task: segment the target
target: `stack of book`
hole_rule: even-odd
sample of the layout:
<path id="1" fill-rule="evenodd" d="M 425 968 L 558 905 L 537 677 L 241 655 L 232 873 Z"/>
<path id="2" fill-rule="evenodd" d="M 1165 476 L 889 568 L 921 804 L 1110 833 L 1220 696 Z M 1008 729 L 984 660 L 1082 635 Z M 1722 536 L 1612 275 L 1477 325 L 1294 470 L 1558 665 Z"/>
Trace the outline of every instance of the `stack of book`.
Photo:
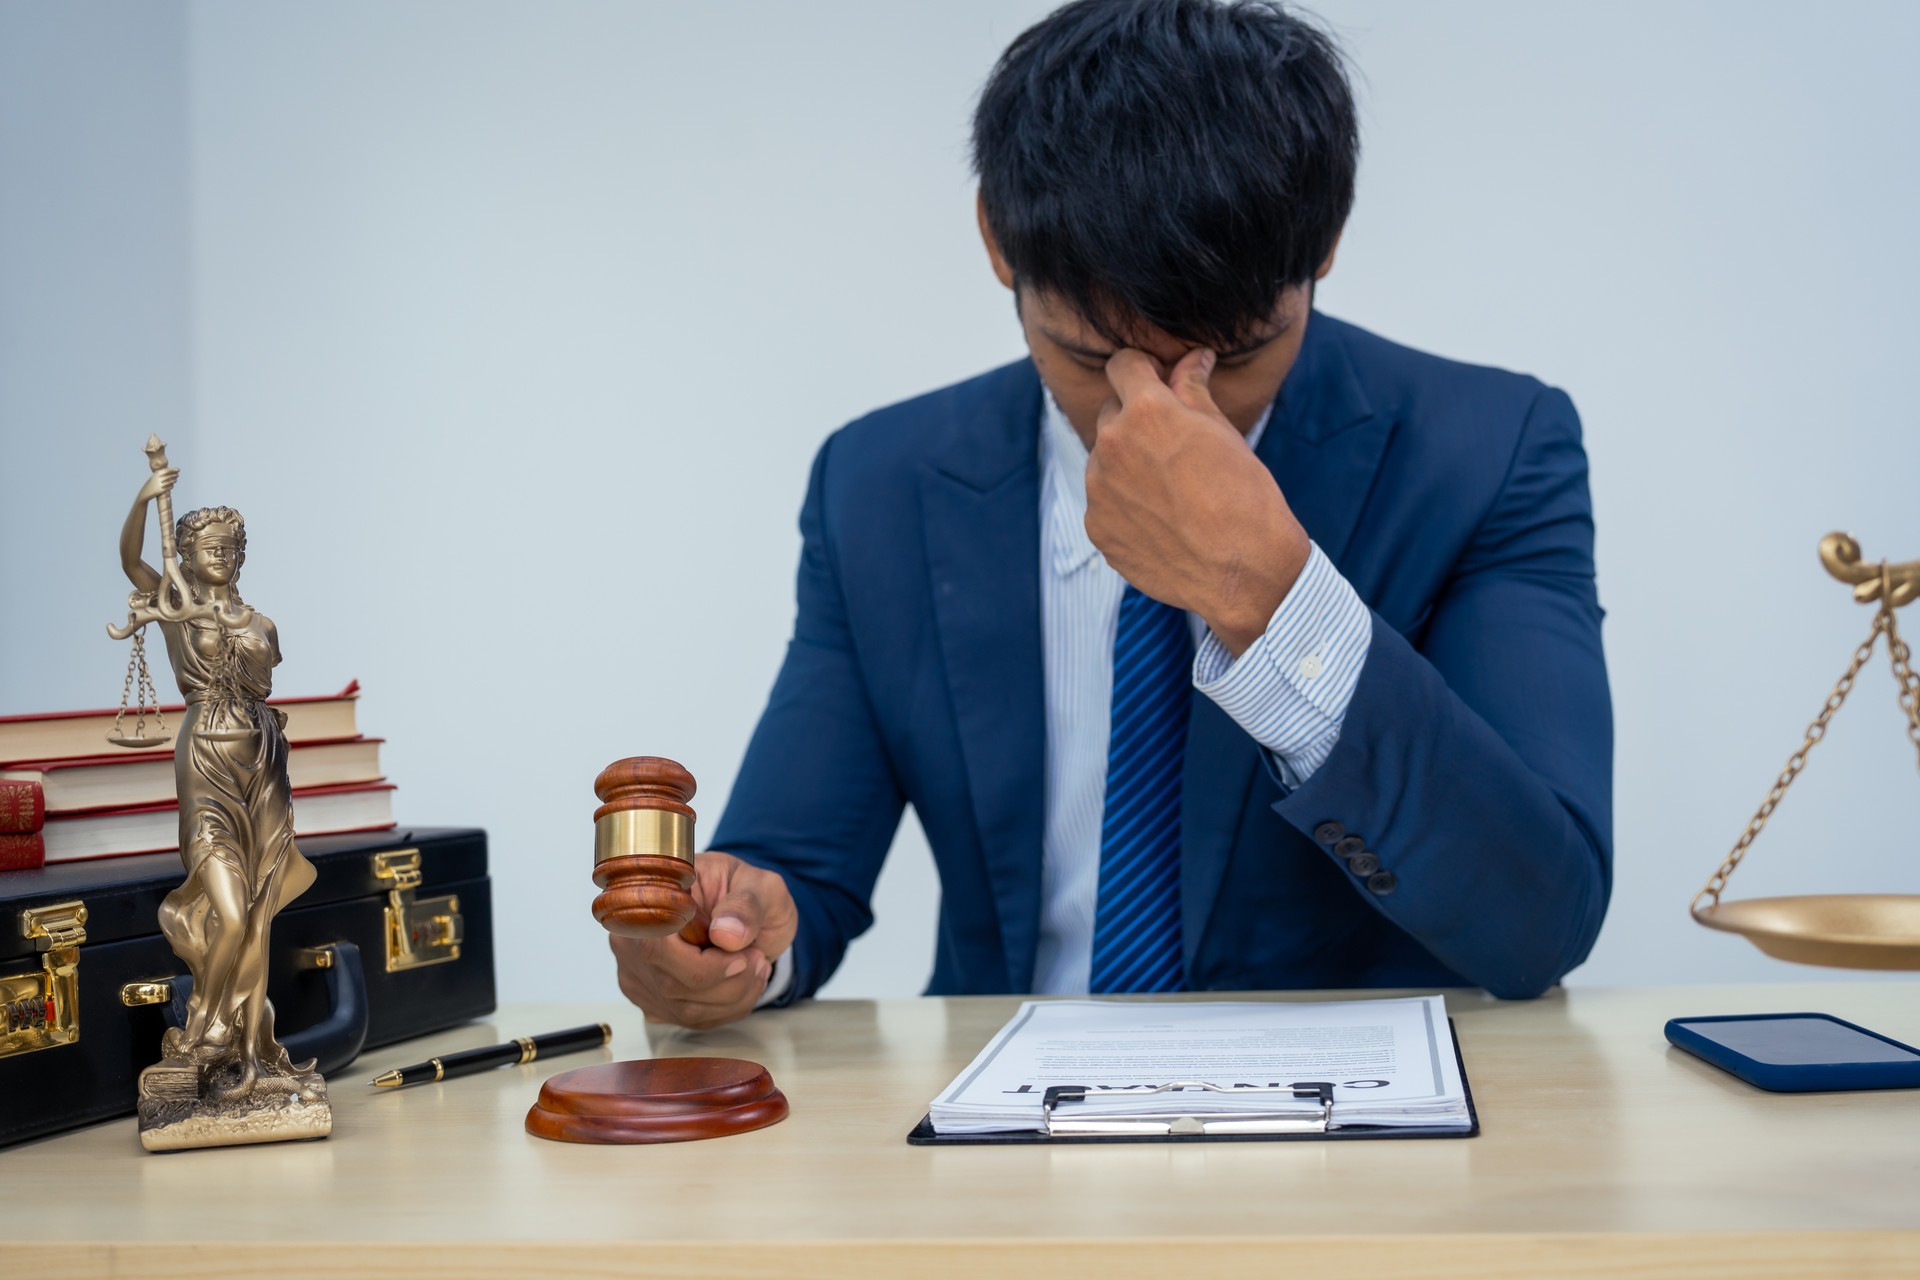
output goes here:
<path id="1" fill-rule="evenodd" d="M 32 868 L 55 862 L 170 851 L 178 848 L 178 811 L 172 746 L 138 751 L 108 744 L 117 713 L 109 710 L 0 717 L 0 871 Z M 357 681 L 335 696 L 273 699 L 269 704 L 284 712 L 296 836 L 308 836 L 392 828 L 392 785 L 384 780 L 379 758 L 382 739 L 362 737 L 356 725 Z M 170 732 L 178 726 L 182 706 L 163 707 Z"/>

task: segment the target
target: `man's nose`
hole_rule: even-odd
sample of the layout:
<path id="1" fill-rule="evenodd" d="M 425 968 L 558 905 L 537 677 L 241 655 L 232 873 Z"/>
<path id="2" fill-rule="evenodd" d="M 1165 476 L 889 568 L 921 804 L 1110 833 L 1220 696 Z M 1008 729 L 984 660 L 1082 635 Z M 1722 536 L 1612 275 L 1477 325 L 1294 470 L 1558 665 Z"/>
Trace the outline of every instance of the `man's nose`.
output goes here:
<path id="1" fill-rule="evenodd" d="M 1164 383 L 1168 383 L 1173 369 L 1194 347 L 1188 346 L 1172 354 L 1153 351 L 1142 351 L 1151 361 L 1158 379 Z"/>

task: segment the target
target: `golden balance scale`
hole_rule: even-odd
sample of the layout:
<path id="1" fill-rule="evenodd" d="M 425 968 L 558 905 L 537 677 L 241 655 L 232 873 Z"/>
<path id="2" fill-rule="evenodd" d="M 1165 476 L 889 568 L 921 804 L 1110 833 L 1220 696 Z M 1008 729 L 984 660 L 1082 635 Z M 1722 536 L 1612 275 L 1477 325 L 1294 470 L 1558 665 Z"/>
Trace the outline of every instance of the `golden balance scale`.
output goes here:
<path id="1" fill-rule="evenodd" d="M 1884 631 L 1909 736 L 1920 753 L 1920 681 L 1912 667 L 1910 650 L 1898 634 L 1894 610 L 1920 597 L 1920 562 L 1863 564 L 1859 545 L 1848 535 L 1833 532 L 1820 541 L 1821 561 L 1834 577 L 1853 586 L 1857 603 L 1880 603 L 1867 638 L 1858 646 L 1846 671 L 1727 858 L 1692 901 L 1692 916 L 1704 926 L 1745 936 L 1768 955 L 1793 962 L 1854 969 L 1920 970 L 1920 895 L 1872 894 L 1794 896 L 1723 902 L 1720 896 L 1729 880 L 1849 694 Z"/>

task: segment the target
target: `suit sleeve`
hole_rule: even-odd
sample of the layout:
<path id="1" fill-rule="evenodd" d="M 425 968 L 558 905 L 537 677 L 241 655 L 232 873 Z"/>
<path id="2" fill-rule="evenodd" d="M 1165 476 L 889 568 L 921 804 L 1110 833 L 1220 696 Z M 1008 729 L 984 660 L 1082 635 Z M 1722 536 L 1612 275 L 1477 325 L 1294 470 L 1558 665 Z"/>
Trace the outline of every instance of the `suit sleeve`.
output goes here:
<path id="1" fill-rule="evenodd" d="M 751 740 L 711 847 L 781 874 L 794 898 L 800 924 L 792 952 L 793 980 L 776 1005 L 812 994 L 836 969 L 849 942 L 872 924 L 870 895 L 904 807 L 904 796 L 891 767 L 859 672 L 828 528 L 831 438 L 816 457 L 800 519 L 803 546 L 798 578 L 795 630 L 767 704 Z"/>
<path id="2" fill-rule="evenodd" d="M 1365 876 L 1347 868 L 1354 889 L 1456 972 L 1500 997 L 1540 995 L 1585 958 L 1597 934 L 1610 892 L 1612 721 L 1594 576 L 1591 506 L 1577 414 L 1564 393 L 1544 388 L 1529 408 L 1505 484 L 1431 612 L 1418 650 L 1376 614 L 1370 650 L 1333 751 L 1310 779 L 1273 807 L 1330 852 L 1336 834 L 1360 837 L 1382 868 Z"/>

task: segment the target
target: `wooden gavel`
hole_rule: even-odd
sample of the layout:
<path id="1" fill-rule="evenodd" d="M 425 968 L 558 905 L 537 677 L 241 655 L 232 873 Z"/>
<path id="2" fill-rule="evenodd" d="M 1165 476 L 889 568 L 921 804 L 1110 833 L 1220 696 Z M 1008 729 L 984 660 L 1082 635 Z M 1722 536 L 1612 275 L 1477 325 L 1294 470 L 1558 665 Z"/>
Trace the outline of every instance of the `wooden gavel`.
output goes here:
<path id="1" fill-rule="evenodd" d="M 612 934 L 644 939 L 677 933 L 696 946 L 708 946 L 707 921 L 701 917 L 691 892 L 695 874 L 694 811 L 689 805 L 697 785 L 685 767 L 670 759 L 646 756 L 622 759 L 606 767 L 593 782 L 602 804 L 595 812 L 594 881 L 602 890 L 591 905 L 595 918 Z"/>
<path id="2" fill-rule="evenodd" d="M 708 1057 L 669 1057 L 597 1064 L 560 1073 L 545 1083 L 525 1122 L 528 1133 L 551 1140 L 601 1144 L 675 1142 L 737 1134 L 778 1122 L 788 1114 L 788 1103 L 765 1068 L 748 1060 Z M 603 802 L 595 814 L 595 882 L 602 890 L 593 903 L 593 914 L 611 933 L 629 937 L 662 937 L 676 932 L 697 946 L 708 945 L 707 926 L 690 891 L 694 880 L 694 778 L 679 763 L 659 757 L 633 757 L 610 764 L 595 780 L 595 792 Z"/>

